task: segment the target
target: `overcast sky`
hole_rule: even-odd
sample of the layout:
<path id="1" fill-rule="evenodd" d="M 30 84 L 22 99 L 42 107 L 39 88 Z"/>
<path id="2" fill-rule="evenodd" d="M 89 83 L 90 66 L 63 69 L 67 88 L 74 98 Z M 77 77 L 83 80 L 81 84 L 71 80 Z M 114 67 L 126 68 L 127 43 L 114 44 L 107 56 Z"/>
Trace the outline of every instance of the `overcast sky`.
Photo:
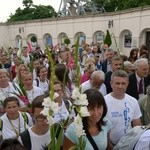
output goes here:
<path id="1" fill-rule="evenodd" d="M 16 9 L 19 7 L 23 7 L 22 1 L 24 0 L 0 0 L 0 22 L 4 22 L 7 21 L 8 17 L 9 19 L 9 16 L 11 13 L 14 14 Z M 33 0 L 33 3 L 36 5 L 42 4 L 43 5 L 51 5 L 56 11 L 57 13 L 60 5 L 61 0 Z"/>

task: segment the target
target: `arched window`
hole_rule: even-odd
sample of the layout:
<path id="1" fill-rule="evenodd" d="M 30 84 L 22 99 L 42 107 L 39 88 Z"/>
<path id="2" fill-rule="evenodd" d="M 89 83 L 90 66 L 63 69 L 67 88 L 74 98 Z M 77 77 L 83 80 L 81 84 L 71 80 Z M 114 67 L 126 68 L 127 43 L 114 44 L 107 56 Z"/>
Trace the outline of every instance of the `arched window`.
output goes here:
<path id="1" fill-rule="evenodd" d="M 67 36 L 66 34 L 62 34 L 61 37 L 61 44 L 64 44 L 64 41 Z"/>
<path id="2" fill-rule="evenodd" d="M 94 43 L 97 43 L 95 44 L 99 43 L 103 43 L 104 39 L 104 33 L 100 31 L 99 31 L 95 33 L 94 36 Z"/>
<path id="3" fill-rule="evenodd" d="M 81 33 L 79 39 L 79 45 L 81 45 L 85 43 L 86 42 L 86 38 L 84 34 Z"/>
<path id="4" fill-rule="evenodd" d="M 46 34 L 45 37 L 45 42 L 48 46 L 52 46 L 53 42 L 52 43 L 52 38 L 50 34 Z"/>
<path id="5" fill-rule="evenodd" d="M 76 42 L 78 35 L 79 37 L 79 44 L 80 46 L 85 44 L 86 42 L 86 36 L 83 32 L 79 32 L 75 34 L 75 42 Z"/>
<path id="6" fill-rule="evenodd" d="M 132 42 L 132 35 L 130 31 L 126 32 L 125 31 L 124 38 L 124 47 L 127 48 L 131 48 Z"/>

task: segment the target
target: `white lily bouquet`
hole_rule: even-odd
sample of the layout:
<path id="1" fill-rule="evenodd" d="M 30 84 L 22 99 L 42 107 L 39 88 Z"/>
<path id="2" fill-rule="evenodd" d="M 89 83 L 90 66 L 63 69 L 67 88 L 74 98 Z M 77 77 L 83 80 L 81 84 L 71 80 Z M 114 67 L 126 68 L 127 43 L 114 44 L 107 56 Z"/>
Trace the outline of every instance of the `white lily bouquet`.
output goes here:
<path id="1" fill-rule="evenodd" d="M 76 117 L 74 119 L 75 131 L 77 136 L 79 140 L 79 145 L 76 145 L 77 149 L 84 150 L 85 148 L 85 142 L 87 141 L 84 141 L 83 137 L 85 134 L 85 132 L 83 128 L 82 117 L 85 117 L 90 116 L 90 113 L 89 113 L 87 108 L 88 104 L 88 102 L 86 94 L 81 94 L 80 90 L 79 88 L 75 88 L 72 93 L 72 97 L 75 101 L 74 100 L 74 105 L 77 113 Z"/>
<path id="2" fill-rule="evenodd" d="M 46 116 L 47 116 L 47 119 L 50 127 L 51 141 L 49 145 L 48 146 L 48 150 L 60 150 L 63 134 L 65 124 L 64 122 L 60 123 L 60 126 L 55 126 L 54 118 L 54 114 L 55 114 L 59 111 L 60 107 L 59 108 L 58 103 L 57 103 L 53 100 L 59 96 L 58 93 L 54 93 L 54 88 L 53 90 L 54 85 L 55 75 L 55 65 L 50 52 L 49 48 L 46 45 L 46 50 L 49 62 L 51 63 L 51 71 L 50 88 L 50 96 L 47 98 L 45 98 L 43 104 L 42 104 L 44 107 L 43 111 L 41 113 Z M 56 139 L 56 135 L 58 133 L 57 137 Z"/>
<path id="3" fill-rule="evenodd" d="M 48 59 L 51 65 L 51 70 L 50 89 L 51 89 L 50 93 L 50 97 L 45 99 L 44 100 L 43 104 L 44 108 L 42 112 L 42 114 L 46 115 L 50 126 L 51 136 L 51 142 L 48 147 L 49 150 L 51 149 L 54 150 L 60 150 L 64 130 L 66 126 L 68 119 L 67 121 L 59 123 L 61 124 L 61 128 L 59 132 L 58 131 L 58 136 L 56 139 L 56 134 L 57 130 L 55 130 L 54 122 L 53 117 L 53 113 L 57 113 L 59 110 L 59 108 L 58 103 L 55 103 L 54 100 L 58 95 L 55 93 L 53 88 L 54 86 L 55 69 L 55 65 L 53 59 L 52 59 L 50 51 L 48 47 L 46 47 L 46 48 Z M 84 135 L 85 137 L 85 132 L 83 128 L 82 117 L 86 117 L 90 115 L 87 108 L 88 104 L 88 102 L 86 94 L 81 94 L 80 85 L 80 67 L 78 61 L 78 57 L 79 39 L 79 35 L 78 37 L 76 47 L 75 59 L 77 66 L 77 88 L 74 89 L 72 93 L 72 97 L 74 100 L 73 104 L 73 108 L 75 109 L 77 114 L 74 119 L 75 128 L 76 134 L 79 140 L 79 144 L 77 145 L 75 145 L 75 149 L 85 150 L 85 141 L 83 137 Z"/>
<path id="4" fill-rule="evenodd" d="M 50 99 L 52 98 L 48 97 L 46 98 L 45 98 L 43 103 L 41 104 L 45 107 L 44 108 L 41 112 L 43 115 L 47 116 L 47 119 L 50 126 L 51 127 L 54 123 L 53 113 L 57 113 L 59 110 L 59 108 L 58 103 L 57 103 Z M 58 97 L 59 96 L 58 93 L 54 93 L 54 99 Z"/>
<path id="5" fill-rule="evenodd" d="M 60 126 L 57 126 L 56 128 L 54 119 L 53 114 L 57 113 L 59 110 L 59 108 L 58 103 L 54 102 L 54 100 L 52 100 L 58 97 L 59 96 L 58 93 L 54 93 L 53 97 L 54 98 L 52 99 L 49 97 L 45 98 L 43 104 L 41 104 L 45 107 L 44 108 L 41 113 L 46 116 L 47 116 L 48 123 L 50 127 L 51 138 L 51 142 L 48 146 L 48 149 L 51 150 L 51 149 L 60 150 L 61 145 L 61 141 L 63 133 L 64 128 L 63 127 L 64 124 L 60 124 L 62 125 L 62 128 L 60 129 L 58 137 L 56 139 L 56 133 L 58 133 L 57 130 L 58 130 Z"/>
<path id="6" fill-rule="evenodd" d="M 85 132 L 83 128 L 83 124 L 82 119 L 84 117 L 90 116 L 90 113 L 89 113 L 87 108 L 88 104 L 88 102 L 86 94 L 82 94 L 81 92 L 80 85 L 80 73 L 79 56 L 79 36 L 78 36 L 76 44 L 75 59 L 75 60 L 77 67 L 76 71 L 77 77 L 77 84 L 76 82 L 77 87 L 73 90 L 72 95 L 72 99 L 74 99 L 74 100 L 73 104 L 77 114 L 75 118 L 74 119 L 75 131 L 79 141 L 79 144 L 74 146 L 74 147 L 70 149 L 74 149 L 85 150 L 85 146 L 86 142 L 84 138 L 85 134 Z"/>

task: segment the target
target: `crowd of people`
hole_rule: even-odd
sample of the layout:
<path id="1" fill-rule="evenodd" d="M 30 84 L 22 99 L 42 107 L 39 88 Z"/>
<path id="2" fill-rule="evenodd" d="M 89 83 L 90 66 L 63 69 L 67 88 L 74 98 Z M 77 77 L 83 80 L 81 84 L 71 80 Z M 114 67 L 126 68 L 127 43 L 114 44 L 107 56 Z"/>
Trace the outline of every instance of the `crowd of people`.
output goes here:
<path id="1" fill-rule="evenodd" d="M 132 49 L 129 56 L 121 55 L 116 51 L 110 48 L 106 45 L 102 48 L 98 45 L 94 44 L 93 45 L 85 44 L 78 48 L 78 63 L 75 57 L 76 51 L 76 47 L 74 44 L 70 49 L 67 47 L 51 47 L 50 52 L 54 63 L 54 67 L 50 62 L 46 51 L 42 51 L 40 47 L 36 47 L 35 50 L 30 51 L 27 46 L 22 48 L 22 50 L 10 47 L 7 51 L 3 48 L 0 49 L 0 141 L 1 143 L 0 150 L 5 150 L 9 149 L 16 150 L 40 150 L 48 149 L 48 146 L 51 142 L 50 130 L 47 117 L 40 112 L 43 110 L 43 104 L 44 98 L 49 97 L 51 89 L 59 95 L 53 100 L 58 104 L 59 108 L 58 112 L 53 114 L 54 122 L 55 125 L 59 125 L 63 121 L 68 121 L 65 128 L 61 141 L 61 149 L 67 150 L 74 146 L 78 145 L 79 141 L 76 135 L 75 130 L 74 118 L 77 114 L 73 106 L 75 101 L 72 98 L 72 92 L 78 85 L 78 74 L 80 74 L 80 84 L 81 93 L 86 94 L 88 102 L 88 106 L 87 106 L 90 116 L 82 117 L 83 129 L 85 132 L 83 139 L 85 142 L 85 150 L 111 150 L 118 143 L 120 138 L 128 133 L 133 128 L 136 126 L 146 126 L 150 124 L 150 74 L 148 49 L 145 45 Z M 150 134 L 148 129 L 140 138 L 136 145 L 136 150 L 149 150 Z M 51 72 L 52 68 L 55 68 L 55 76 L 51 77 Z M 53 88 L 50 84 L 53 78 Z M 78 66 L 80 69 L 80 73 L 78 71 Z"/>

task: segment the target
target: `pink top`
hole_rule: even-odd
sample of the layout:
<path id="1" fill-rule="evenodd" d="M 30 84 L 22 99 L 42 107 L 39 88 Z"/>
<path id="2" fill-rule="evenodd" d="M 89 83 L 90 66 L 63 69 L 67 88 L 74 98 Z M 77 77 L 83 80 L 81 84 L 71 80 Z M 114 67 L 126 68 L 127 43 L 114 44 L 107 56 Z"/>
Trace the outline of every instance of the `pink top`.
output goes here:
<path id="1" fill-rule="evenodd" d="M 81 84 L 86 81 L 90 79 L 89 75 L 86 73 L 84 73 L 81 77 Z"/>

